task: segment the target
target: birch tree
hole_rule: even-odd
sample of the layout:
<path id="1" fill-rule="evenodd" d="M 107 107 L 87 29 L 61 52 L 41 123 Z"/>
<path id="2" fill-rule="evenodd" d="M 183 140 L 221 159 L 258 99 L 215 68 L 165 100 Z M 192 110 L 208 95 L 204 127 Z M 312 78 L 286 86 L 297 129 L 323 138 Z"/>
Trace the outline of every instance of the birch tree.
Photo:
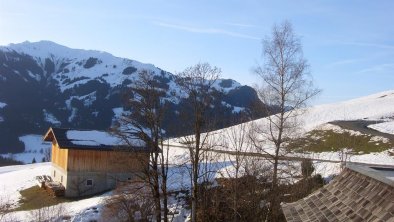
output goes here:
<path id="1" fill-rule="evenodd" d="M 286 150 L 286 144 L 294 135 L 301 123 L 298 118 L 310 99 L 318 94 L 320 91 L 313 86 L 312 79 L 309 72 L 307 60 L 304 58 L 300 38 L 294 34 L 291 23 L 286 21 L 279 25 L 275 25 L 272 30 L 271 36 L 266 37 L 263 41 L 263 64 L 257 67 L 255 71 L 259 77 L 260 83 L 259 95 L 267 109 L 265 110 L 269 115 L 265 124 L 257 130 L 261 140 L 268 141 L 274 145 L 274 151 L 269 153 L 273 164 L 272 185 L 270 203 L 270 221 L 277 221 L 280 214 L 280 196 L 278 188 L 278 170 L 279 158 Z M 254 145 L 264 151 L 256 140 Z"/>

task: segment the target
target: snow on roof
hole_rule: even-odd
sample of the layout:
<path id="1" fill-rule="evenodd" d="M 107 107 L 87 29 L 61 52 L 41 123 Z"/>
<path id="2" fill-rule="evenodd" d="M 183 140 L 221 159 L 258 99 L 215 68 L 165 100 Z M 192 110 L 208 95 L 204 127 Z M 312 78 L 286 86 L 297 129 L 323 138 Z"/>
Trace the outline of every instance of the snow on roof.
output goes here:
<path id="1" fill-rule="evenodd" d="M 84 131 L 78 130 L 70 130 L 66 132 L 67 139 L 68 138 L 73 144 L 77 145 L 94 146 L 121 146 L 126 144 L 119 138 L 106 132 L 94 130 L 90 131 L 82 130 Z M 133 145 L 138 146 L 144 146 L 145 144 L 140 140 L 133 140 Z"/>
<path id="2" fill-rule="evenodd" d="M 106 150 L 112 150 L 118 147 L 132 146 L 133 148 L 141 151 L 146 149 L 145 142 L 137 138 L 129 139 L 127 144 L 118 137 L 109 133 L 109 132 L 93 130 L 82 130 L 70 129 L 54 128 L 50 128 L 49 132 L 44 136 L 44 140 L 49 141 L 55 139 L 58 144 L 60 148 L 75 149 L 83 149 Z M 54 138 L 49 134 L 53 134 Z"/>
<path id="3" fill-rule="evenodd" d="M 70 130 L 66 132 L 67 139 L 68 138 L 73 143 L 77 145 L 81 145 L 96 146 L 104 145 L 113 146 L 122 145 L 122 143 L 119 138 L 117 138 L 105 132 L 93 130 L 91 131 L 86 131 Z"/>

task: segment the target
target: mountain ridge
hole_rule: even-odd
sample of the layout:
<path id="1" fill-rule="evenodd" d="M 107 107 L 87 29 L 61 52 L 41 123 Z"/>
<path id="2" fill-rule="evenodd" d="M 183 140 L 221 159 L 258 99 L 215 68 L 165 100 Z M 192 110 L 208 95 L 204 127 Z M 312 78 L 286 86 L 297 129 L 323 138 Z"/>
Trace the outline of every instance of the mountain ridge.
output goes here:
<path id="1" fill-rule="evenodd" d="M 112 124 L 115 117 L 120 115 L 124 108 L 121 99 L 121 94 L 138 80 L 138 73 L 144 70 L 149 70 L 160 85 L 166 92 L 166 99 L 171 105 L 171 112 L 165 120 L 166 128 L 170 135 L 176 134 L 169 129 L 170 124 L 178 125 L 181 123 L 176 113 L 187 103 L 187 97 L 181 90 L 176 80 L 177 76 L 153 65 L 139 62 L 135 60 L 113 56 L 109 53 L 95 50 L 72 49 L 50 41 L 42 41 L 38 42 L 26 42 L 0 47 L 0 152 L 18 152 L 23 151 L 23 145 L 18 138 L 23 135 L 30 134 L 41 134 L 50 126 L 105 130 Z M 244 86 L 234 80 L 228 79 L 219 79 L 215 84 L 216 95 L 211 113 L 219 120 L 214 128 L 219 128 L 236 123 L 232 121 L 242 115 L 254 112 L 251 107 L 257 104 L 262 105 L 255 90 L 248 86 Z M 260 113 L 253 118 L 261 117 Z"/>

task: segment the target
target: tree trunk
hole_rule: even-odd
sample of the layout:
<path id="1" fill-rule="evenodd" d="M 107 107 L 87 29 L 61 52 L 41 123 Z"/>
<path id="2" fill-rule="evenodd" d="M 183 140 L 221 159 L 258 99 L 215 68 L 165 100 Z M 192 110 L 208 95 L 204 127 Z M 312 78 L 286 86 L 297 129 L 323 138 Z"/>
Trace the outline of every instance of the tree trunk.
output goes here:
<path id="1" fill-rule="evenodd" d="M 196 222 L 197 220 L 197 215 L 198 195 L 198 181 L 199 169 L 199 165 L 200 159 L 199 161 L 200 142 L 200 138 L 201 134 L 200 129 L 200 125 L 198 117 L 197 118 L 195 128 L 195 137 L 196 139 L 194 157 L 194 162 L 192 163 L 193 167 L 192 177 L 193 181 L 192 198 L 192 222 Z"/>
<path id="2" fill-rule="evenodd" d="M 162 184 L 161 184 L 163 200 L 163 218 L 164 222 L 168 222 L 168 204 L 167 187 L 167 172 L 168 162 L 164 160 L 164 156 L 162 155 L 161 171 L 162 175 Z M 164 153 L 164 150 L 163 151 Z"/>
<path id="3" fill-rule="evenodd" d="M 236 222 L 237 222 L 238 208 L 238 187 L 239 179 L 238 181 L 239 167 L 238 156 L 236 157 L 237 161 L 236 171 L 234 187 L 233 188 L 234 194 L 233 199 L 234 197 L 233 204 L 233 221 Z M 237 155 L 239 155 L 239 152 L 237 152 Z"/>
<path id="4" fill-rule="evenodd" d="M 275 222 L 273 221 L 277 221 L 279 213 L 278 214 L 279 211 L 278 206 L 279 208 L 278 200 L 280 193 L 279 195 L 278 188 L 278 176 L 277 178 L 278 170 L 278 156 L 276 155 L 274 159 L 273 179 L 272 184 L 271 198 L 270 205 L 270 221 Z"/>
<path id="5" fill-rule="evenodd" d="M 193 162 L 193 176 L 192 174 L 193 180 L 192 198 L 192 222 L 196 222 L 197 220 L 197 215 L 198 189 L 198 163 L 196 160 L 194 164 Z M 198 159 L 197 155 L 194 157 Z M 196 152 L 197 154 L 197 151 Z"/>
<path id="6" fill-rule="evenodd" d="M 158 160 L 157 162 L 158 157 L 157 152 L 156 152 L 151 153 L 155 156 L 153 156 L 154 161 L 152 161 L 152 169 L 151 173 L 153 173 L 153 193 L 155 208 L 155 215 L 156 221 L 161 221 L 161 209 L 160 190 L 159 182 L 158 167 Z"/>

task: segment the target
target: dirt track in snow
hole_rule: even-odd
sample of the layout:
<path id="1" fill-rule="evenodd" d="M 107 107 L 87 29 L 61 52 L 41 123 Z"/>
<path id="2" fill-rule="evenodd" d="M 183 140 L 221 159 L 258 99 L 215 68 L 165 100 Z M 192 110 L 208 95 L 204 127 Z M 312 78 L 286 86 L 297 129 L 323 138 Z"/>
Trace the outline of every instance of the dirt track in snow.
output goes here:
<path id="1" fill-rule="evenodd" d="M 393 134 L 383 133 L 373 129 L 369 128 L 368 129 L 368 125 L 377 124 L 377 123 L 381 123 L 383 121 L 377 121 L 359 120 L 355 120 L 351 121 L 334 121 L 329 123 L 335 125 L 336 125 L 344 129 L 358 131 L 364 134 L 368 134 L 374 136 L 380 136 L 384 137 L 388 139 L 392 142 L 394 142 L 394 136 Z"/>

